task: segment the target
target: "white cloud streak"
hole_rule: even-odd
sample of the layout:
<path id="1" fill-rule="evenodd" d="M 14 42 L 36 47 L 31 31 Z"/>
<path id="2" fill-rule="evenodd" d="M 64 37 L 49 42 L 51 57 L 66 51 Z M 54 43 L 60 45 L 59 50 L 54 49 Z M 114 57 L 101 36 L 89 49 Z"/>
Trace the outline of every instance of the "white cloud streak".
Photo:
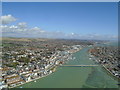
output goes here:
<path id="1" fill-rule="evenodd" d="M 65 33 L 58 31 L 51 32 L 40 29 L 42 28 L 36 27 L 30 28 L 26 25 L 28 24 L 24 22 L 21 22 L 16 25 L 9 25 L 11 26 L 7 25 L 2 25 L 0 27 L 0 32 L 2 32 L 2 36 L 7 37 L 24 37 L 39 38 L 55 38 L 70 39 L 88 39 L 93 40 L 91 39 L 96 40 L 114 40 L 118 39 L 118 36 L 116 35 L 107 35 L 91 34 L 85 34 L 87 35 L 77 34 L 73 32 L 71 33 Z M 4 24 L 8 24 L 12 22 L 16 21 L 16 17 L 15 19 L 12 15 L 7 15 L 5 16 L 1 16 L 2 20 L 2 23 Z"/>
<path id="2" fill-rule="evenodd" d="M 6 16 L 1 16 L 0 19 L 2 22 L 2 24 L 8 24 L 17 20 L 16 18 L 11 15 L 4 15 Z"/>

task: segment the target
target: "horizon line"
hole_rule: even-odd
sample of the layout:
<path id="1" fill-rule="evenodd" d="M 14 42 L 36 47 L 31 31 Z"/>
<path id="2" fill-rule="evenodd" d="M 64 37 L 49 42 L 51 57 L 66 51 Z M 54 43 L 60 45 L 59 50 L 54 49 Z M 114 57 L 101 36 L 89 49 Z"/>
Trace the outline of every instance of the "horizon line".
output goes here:
<path id="1" fill-rule="evenodd" d="M 10 36 L 4 36 L 0 37 L 1 38 L 22 38 L 35 39 L 58 39 L 63 40 L 61 39 L 68 40 L 87 40 L 100 41 L 119 41 L 117 39 L 115 40 L 109 40 L 97 39 L 83 39 L 71 38 L 53 38 L 41 37 L 16 37 L 12 36 L 14 37 Z"/>

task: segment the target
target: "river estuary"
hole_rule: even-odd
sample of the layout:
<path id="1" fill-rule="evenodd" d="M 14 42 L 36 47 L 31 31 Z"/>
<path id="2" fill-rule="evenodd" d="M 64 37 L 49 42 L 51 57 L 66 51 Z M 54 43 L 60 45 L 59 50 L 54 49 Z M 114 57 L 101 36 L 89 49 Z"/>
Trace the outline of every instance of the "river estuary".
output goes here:
<path id="1" fill-rule="evenodd" d="M 46 77 L 36 80 L 36 82 L 30 82 L 21 86 L 18 87 L 21 88 L 19 87 L 26 88 L 118 88 L 118 81 L 113 78 L 112 75 L 108 74 L 100 65 L 96 67 L 58 67 L 56 71 L 56 72 L 53 73 Z M 68 62 L 65 64 L 72 65 L 88 65 L 95 64 L 95 62 L 94 61 L 89 59 L 89 55 L 87 51 L 88 51 L 89 47 L 88 48 L 84 48 L 78 52 L 74 53 L 73 56 L 74 58 L 75 56 L 75 59 Z"/>

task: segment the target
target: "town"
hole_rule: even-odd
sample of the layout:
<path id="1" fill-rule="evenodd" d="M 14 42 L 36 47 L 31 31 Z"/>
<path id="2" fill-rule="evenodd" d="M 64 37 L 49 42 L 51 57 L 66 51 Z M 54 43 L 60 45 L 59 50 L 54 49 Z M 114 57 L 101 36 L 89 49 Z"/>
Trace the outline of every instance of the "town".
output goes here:
<path id="1" fill-rule="evenodd" d="M 31 81 L 35 81 L 35 80 L 46 76 L 56 71 L 57 67 L 65 63 L 69 60 L 72 59 L 72 54 L 80 50 L 84 47 L 89 46 L 94 44 L 94 42 L 92 41 L 74 40 L 66 40 L 48 39 L 41 39 L 15 38 L 3 38 L 2 43 L 2 65 L 0 69 L 2 77 L 0 78 L 1 80 L 1 88 L 13 88 Z"/>
<path id="2" fill-rule="evenodd" d="M 103 47 L 99 46 L 97 46 L 89 50 L 90 55 L 90 59 L 91 58 L 95 57 L 95 61 L 96 61 L 102 65 L 108 72 L 109 70 L 109 74 L 110 73 L 119 79 L 120 79 L 120 72 L 119 74 L 120 70 L 119 56 L 118 55 L 120 51 L 119 52 L 118 47 L 110 46 Z"/>

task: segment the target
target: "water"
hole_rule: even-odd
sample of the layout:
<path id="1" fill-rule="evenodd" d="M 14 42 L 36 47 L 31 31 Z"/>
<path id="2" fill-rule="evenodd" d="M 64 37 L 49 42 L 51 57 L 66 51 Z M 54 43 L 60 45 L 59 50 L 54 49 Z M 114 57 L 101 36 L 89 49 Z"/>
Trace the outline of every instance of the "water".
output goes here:
<path id="1" fill-rule="evenodd" d="M 22 85 L 23 88 L 118 88 L 118 81 L 113 78 L 112 75 L 107 74 L 105 70 L 99 66 L 97 67 L 59 67 L 58 66 L 57 71 L 46 77 L 36 80 L 36 82 L 32 82 Z M 78 65 L 82 64 L 87 65 L 94 64 L 95 62 L 91 60 L 89 60 L 89 56 L 87 52 L 87 50 L 90 48 L 83 48 L 81 51 L 77 52 L 74 54 L 72 55 L 77 58 L 73 59 L 75 60 L 71 60 L 66 64 L 71 65 Z"/>
<path id="2" fill-rule="evenodd" d="M 120 41 L 119 43 L 116 41 L 113 41 L 109 42 L 105 44 L 101 43 L 102 44 L 96 44 L 96 46 L 104 46 L 102 47 L 107 46 L 111 46 L 118 47 L 120 45 Z"/>

